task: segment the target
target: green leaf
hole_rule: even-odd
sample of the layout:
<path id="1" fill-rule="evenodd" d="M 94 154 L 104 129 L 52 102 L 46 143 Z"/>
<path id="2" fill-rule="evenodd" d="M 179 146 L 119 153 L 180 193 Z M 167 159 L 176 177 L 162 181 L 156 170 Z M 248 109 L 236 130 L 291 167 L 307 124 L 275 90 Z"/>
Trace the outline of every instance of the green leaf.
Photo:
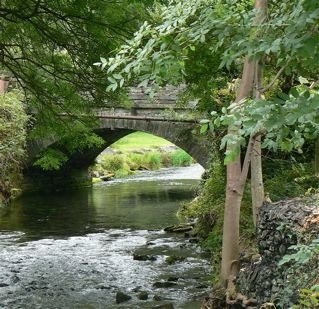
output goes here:
<path id="1" fill-rule="evenodd" d="M 296 88 L 292 88 L 290 91 L 290 93 L 293 97 L 298 98 L 299 97 L 299 93 L 297 89 Z"/>
<path id="2" fill-rule="evenodd" d="M 310 82 L 308 81 L 309 80 L 301 76 L 299 76 L 298 79 L 301 84 L 310 84 Z"/>
<path id="3" fill-rule="evenodd" d="M 202 134 L 206 133 L 209 127 L 209 124 L 208 123 L 204 123 L 201 127 L 200 129 L 200 133 Z"/>

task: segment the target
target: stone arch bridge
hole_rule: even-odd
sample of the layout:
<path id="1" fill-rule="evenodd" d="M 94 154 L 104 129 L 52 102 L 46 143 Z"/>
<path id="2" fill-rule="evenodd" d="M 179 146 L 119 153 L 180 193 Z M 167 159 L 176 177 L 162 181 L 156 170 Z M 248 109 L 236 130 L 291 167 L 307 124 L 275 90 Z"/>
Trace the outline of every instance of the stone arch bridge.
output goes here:
<path id="1" fill-rule="evenodd" d="M 49 147 L 53 146 L 58 142 L 58 138 L 53 137 L 46 140 L 34 141 L 28 146 L 29 162 L 25 170 L 25 189 L 28 190 L 40 188 L 45 184 L 50 189 L 65 187 L 79 186 L 84 184 L 90 182 L 90 176 L 87 169 L 93 164 L 96 157 L 106 148 L 121 138 L 135 131 L 143 131 L 166 139 L 187 152 L 199 163 L 205 168 L 207 166 L 209 142 L 206 136 L 194 135 L 192 131 L 199 125 L 192 115 L 193 106 L 192 102 L 186 106 L 178 106 L 176 103 L 177 97 L 177 93 L 170 90 L 168 94 L 166 89 L 158 94 L 151 102 L 140 89 L 133 89 L 130 95 L 133 102 L 132 107 L 128 108 L 101 108 L 94 111 L 99 123 L 95 129 L 95 133 L 102 137 L 105 142 L 101 147 L 92 148 L 73 154 L 63 168 L 57 172 L 44 172 L 31 165 L 39 153 Z"/>

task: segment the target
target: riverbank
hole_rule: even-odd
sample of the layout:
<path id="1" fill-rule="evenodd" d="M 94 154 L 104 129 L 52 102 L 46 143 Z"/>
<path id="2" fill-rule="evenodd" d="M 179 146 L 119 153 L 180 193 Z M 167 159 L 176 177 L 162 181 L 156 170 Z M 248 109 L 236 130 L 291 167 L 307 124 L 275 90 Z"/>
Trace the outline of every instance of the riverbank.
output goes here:
<path id="1" fill-rule="evenodd" d="M 244 251 L 240 259 L 240 271 L 233 283 L 233 290 L 228 292 L 225 300 L 224 290 L 216 285 L 208 298 L 206 298 L 204 308 L 216 309 L 221 308 L 284 308 L 307 309 L 319 308 L 319 283 L 318 278 L 319 258 L 319 223 L 318 195 L 308 196 L 308 197 L 289 199 L 274 203 L 264 203 L 259 212 L 259 220 L 256 233 L 257 251 L 252 255 Z"/>
<path id="2" fill-rule="evenodd" d="M 135 132 L 123 138 L 106 149 L 97 157 L 96 164 L 90 169 L 93 183 L 103 181 L 108 181 L 115 178 L 122 178 L 134 174 L 136 171 L 147 170 L 151 171 L 160 169 L 160 168 L 189 166 L 195 162 L 192 157 L 183 150 L 163 139 L 143 132 Z"/>

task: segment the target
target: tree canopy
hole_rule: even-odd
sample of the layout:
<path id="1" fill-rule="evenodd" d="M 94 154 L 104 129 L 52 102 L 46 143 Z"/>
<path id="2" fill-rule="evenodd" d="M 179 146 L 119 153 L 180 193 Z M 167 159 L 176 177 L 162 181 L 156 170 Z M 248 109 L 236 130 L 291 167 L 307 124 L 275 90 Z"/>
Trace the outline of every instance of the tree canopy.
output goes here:
<path id="1" fill-rule="evenodd" d="M 39 138 L 54 134 L 58 135 L 70 151 L 79 146 L 84 147 L 101 142 L 90 131 L 94 122 L 93 118 L 89 116 L 89 111 L 92 107 L 116 102 L 116 95 L 104 92 L 109 83 L 104 75 L 92 65 L 98 59 L 98 55 L 103 54 L 109 55 L 126 39 L 130 37 L 137 28 L 140 20 L 145 18 L 146 14 L 145 6 L 152 1 L 92 1 L 84 0 L 78 1 L 8 0 L 2 0 L 0 8 L 1 27 L 0 36 L 0 74 L 11 80 L 24 91 L 26 105 L 29 113 L 33 114 L 33 138 Z"/>
<path id="2" fill-rule="evenodd" d="M 308 0 L 277 3 L 270 1 L 266 21 L 259 25 L 254 24 L 255 12 L 250 1 L 192 0 L 186 4 L 182 1 L 171 1 L 166 5 L 159 6 L 154 12 L 152 22 L 145 22 L 134 37 L 121 46 L 116 56 L 108 59 L 102 58 L 96 65 L 106 69 L 110 83 L 108 90 L 117 89 L 130 81 L 143 86 L 161 85 L 165 83 L 178 83 L 194 79 L 194 74 L 199 77 L 193 82 L 199 84 L 201 72 L 206 81 L 227 75 L 228 82 L 237 77 L 245 56 L 262 61 L 265 71 L 265 79 L 270 85 L 261 91 L 264 95 L 267 91 L 267 110 L 276 110 L 275 106 L 281 101 L 281 105 L 290 103 L 292 97 L 296 97 L 294 103 L 299 113 L 315 113 L 316 92 L 305 92 L 305 97 L 296 92 L 317 81 L 319 52 L 318 35 L 319 9 L 316 1 Z M 289 145 L 284 141 L 288 134 L 282 134 L 277 140 L 279 148 L 288 149 L 293 145 L 299 148 L 302 143 L 298 133 L 293 133 L 293 142 Z M 247 117 L 245 125 L 251 127 L 244 130 L 248 136 L 253 130 L 251 125 L 264 116 L 266 110 L 253 108 L 255 115 Z M 215 124 L 222 123 L 226 125 L 239 120 L 241 111 L 237 111 L 237 118 L 233 115 L 216 119 Z M 265 145 L 275 149 L 273 142 L 265 138 Z M 291 97 L 282 95 L 276 96 L 281 92 L 293 91 Z M 227 136 L 224 141 L 234 142 L 234 137 Z M 245 139 L 239 137 L 237 140 L 241 145 Z M 269 114 L 270 120 L 275 121 L 273 115 Z M 249 105 L 242 104 L 242 108 L 249 108 Z M 209 78 L 207 68 L 212 70 Z M 205 93 L 207 83 L 201 90 Z M 307 105 L 310 96 L 312 103 Z M 260 112 L 259 119 L 255 114 Z M 277 123 L 274 130 L 281 124 Z M 296 122 L 291 118 L 290 123 Z M 290 111 L 290 118 L 294 117 Z M 273 92 L 277 89 L 277 95 Z M 282 123 L 284 117 L 280 117 Z"/>

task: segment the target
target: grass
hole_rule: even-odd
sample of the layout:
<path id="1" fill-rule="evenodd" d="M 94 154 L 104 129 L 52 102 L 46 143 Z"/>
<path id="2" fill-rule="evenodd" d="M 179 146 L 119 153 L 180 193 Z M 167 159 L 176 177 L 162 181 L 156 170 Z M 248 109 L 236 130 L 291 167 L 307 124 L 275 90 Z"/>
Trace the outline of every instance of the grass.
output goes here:
<path id="1" fill-rule="evenodd" d="M 168 146 L 174 145 L 170 142 L 164 139 L 154 135 L 142 132 L 134 132 L 122 138 L 110 146 L 114 149 L 120 150 L 122 152 L 129 152 L 143 148 L 152 148 Z"/>
<path id="2" fill-rule="evenodd" d="M 172 143 L 162 138 L 143 132 L 136 132 L 126 136 L 114 143 L 111 147 L 119 152 L 118 154 L 102 154 L 100 158 L 100 163 L 97 164 L 91 169 L 101 175 L 114 174 L 115 177 L 124 177 L 133 173 L 138 170 L 156 170 L 163 167 L 180 166 L 188 166 L 195 162 L 194 161 L 191 156 L 181 149 L 177 149 L 174 151 L 164 151 L 159 147 L 175 146 Z"/>
<path id="3" fill-rule="evenodd" d="M 180 150 L 176 150 L 174 153 L 173 152 L 171 157 L 172 165 L 175 166 L 187 166 L 191 165 L 193 160 L 191 156 L 183 150 L 181 148 Z"/>

